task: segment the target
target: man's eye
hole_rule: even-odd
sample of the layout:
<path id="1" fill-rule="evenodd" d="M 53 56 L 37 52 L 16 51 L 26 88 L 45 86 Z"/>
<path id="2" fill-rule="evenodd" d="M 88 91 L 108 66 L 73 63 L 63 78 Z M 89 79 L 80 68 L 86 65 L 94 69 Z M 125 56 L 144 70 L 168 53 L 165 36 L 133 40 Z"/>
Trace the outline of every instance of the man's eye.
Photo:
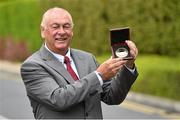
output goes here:
<path id="1" fill-rule="evenodd" d="M 53 25 L 52 28 L 58 28 L 60 26 L 56 25 Z"/>
<path id="2" fill-rule="evenodd" d="M 72 27 L 69 25 L 63 25 L 65 26 L 62 28 L 68 29 Z"/>

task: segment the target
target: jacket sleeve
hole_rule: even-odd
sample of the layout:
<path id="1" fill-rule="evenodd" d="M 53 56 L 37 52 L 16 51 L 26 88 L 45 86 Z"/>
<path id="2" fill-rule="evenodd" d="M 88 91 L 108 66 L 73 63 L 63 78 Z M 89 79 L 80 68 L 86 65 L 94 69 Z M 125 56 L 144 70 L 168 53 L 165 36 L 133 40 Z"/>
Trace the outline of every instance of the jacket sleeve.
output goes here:
<path id="1" fill-rule="evenodd" d="M 138 75 L 137 69 L 135 67 L 135 71 L 133 75 L 125 66 L 118 72 L 118 73 L 115 77 L 109 80 L 105 81 L 104 82 L 102 86 L 101 97 L 101 101 L 102 101 L 107 104 L 112 105 L 116 105 L 121 103 L 126 97 L 132 85 L 136 79 Z M 99 65 L 99 64 L 96 60 L 94 56 L 93 57 L 94 62 L 96 65 L 97 68 Z"/>
<path id="2" fill-rule="evenodd" d="M 137 71 L 136 69 L 134 74 L 133 74 L 124 66 L 118 73 L 115 77 L 110 80 L 104 82 L 103 87 L 102 85 L 103 92 L 101 94 L 101 100 L 107 104 L 112 105 L 120 104 L 126 97 L 132 85 L 136 79 L 138 75 Z"/>
<path id="3" fill-rule="evenodd" d="M 33 62 L 26 62 L 22 64 L 21 69 L 21 75 L 27 90 L 27 95 L 37 101 L 41 104 L 43 104 L 49 107 L 54 110 L 61 111 L 62 111 L 78 103 L 83 101 L 85 98 L 90 96 L 90 95 L 103 90 L 94 71 L 84 77 L 73 84 L 69 84 L 61 86 L 54 80 L 53 76 L 48 73 L 46 69 L 41 65 L 37 63 Z M 64 78 L 60 78 L 58 79 L 62 79 Z"/>

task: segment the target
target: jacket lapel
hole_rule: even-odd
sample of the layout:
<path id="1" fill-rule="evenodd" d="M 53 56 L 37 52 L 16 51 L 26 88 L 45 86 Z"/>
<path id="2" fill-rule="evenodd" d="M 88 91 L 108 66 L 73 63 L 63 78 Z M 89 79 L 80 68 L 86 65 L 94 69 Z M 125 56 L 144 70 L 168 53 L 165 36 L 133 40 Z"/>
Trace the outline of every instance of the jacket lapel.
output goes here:
<path id="1" fill-rule="evenodd" d="M 41 56 L 45 63 L 57 72 L 63 76 L 66 81 L 70 83 L 74 83 L 74 80 L 73 79 L 64 67 L 62 63 L 60 62 L 47 50 L 46 49 L 44 46 L 45 45 L 43 45 L 40 50 L 40 52 Z"/>
<path id="2" fill-rule="evenodd" d="M 80 78 L 85 77 L 83 76 L 87 75 L 86 71 L 88 70 L 86 70 L 87 66 L 86 68 L 87 64 L 85 62 L 84 58 L 75 50 L 73 49 L 71 49 L 71 55 L 74 61 L 75 65 L 77 69 L 77 71 L 79 75 Z"/>

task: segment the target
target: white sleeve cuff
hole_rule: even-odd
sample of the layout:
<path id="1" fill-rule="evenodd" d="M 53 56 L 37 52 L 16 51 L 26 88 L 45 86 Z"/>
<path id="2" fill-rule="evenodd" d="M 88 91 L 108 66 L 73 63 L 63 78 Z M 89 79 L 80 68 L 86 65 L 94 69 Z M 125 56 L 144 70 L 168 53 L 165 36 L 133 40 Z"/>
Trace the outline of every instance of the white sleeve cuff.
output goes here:
<path id="1" fill-rule="evenodd" d="M 132 69 L 131 69 L 125 65 L 124 66 L 133 74 L 135 74 L 135 67 Z"/>
<path id="2" fill-rule="evenodd" d="M 100 72 L 99 74 L 96 70 L 95 73 L 97 76 L 101 86 L 103 85 L 103 80 L 100 74 Z"/>

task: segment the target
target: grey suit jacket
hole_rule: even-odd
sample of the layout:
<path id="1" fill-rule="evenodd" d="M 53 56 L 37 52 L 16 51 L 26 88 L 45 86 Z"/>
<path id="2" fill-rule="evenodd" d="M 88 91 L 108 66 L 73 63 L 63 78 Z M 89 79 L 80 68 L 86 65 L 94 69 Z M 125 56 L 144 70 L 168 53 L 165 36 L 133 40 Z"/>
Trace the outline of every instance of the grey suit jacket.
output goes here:
<path id="1" fill-rule="evenodd" d="M 96 70 L 98 66 L 96 61 L 94 57 L 89 53 L 79 50 L 71 49 L 71 55 L 75 63 L 80 79 L 76 83 L 64 67 L 50 52 L 45 49 L 44 44 L 40 50 L 35 53 L 31 56 L 22 64 L 21 69 L 21 75 L 25 85 L 27 92 L 27 96 L 29 97 L 35 118 L 38 119 L 75 119 L 73 118 L 80 119 L 102 119 L 101 101 L 105 102 L 105 103 L 110 105 L 119 104 L 124 100 L 131 86 L 137 77 L 137 72 L 134 76 L 131 72 L 129 72 L 124 66 L 120 71 L 115 77 L 105 82 L 102 87 L 94 71 Z"/>

